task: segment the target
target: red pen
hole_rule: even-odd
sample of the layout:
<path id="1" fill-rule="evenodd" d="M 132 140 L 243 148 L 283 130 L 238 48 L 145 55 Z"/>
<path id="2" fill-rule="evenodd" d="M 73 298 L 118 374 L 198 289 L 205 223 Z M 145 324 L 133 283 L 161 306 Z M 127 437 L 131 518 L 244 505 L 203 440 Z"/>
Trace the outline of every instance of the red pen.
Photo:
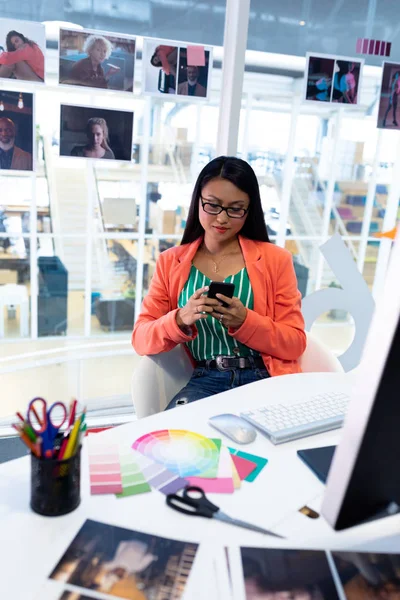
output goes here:
<path id="1" fill-rule="evenodd" d="M 76 399 L 74 399 L 71 404 L 70 407 L 70 413 L 68 425 L 68 428 L 72 427 L 73 424 L 75 420 L 76 410 L 77 405 L 78 403 Z"/>

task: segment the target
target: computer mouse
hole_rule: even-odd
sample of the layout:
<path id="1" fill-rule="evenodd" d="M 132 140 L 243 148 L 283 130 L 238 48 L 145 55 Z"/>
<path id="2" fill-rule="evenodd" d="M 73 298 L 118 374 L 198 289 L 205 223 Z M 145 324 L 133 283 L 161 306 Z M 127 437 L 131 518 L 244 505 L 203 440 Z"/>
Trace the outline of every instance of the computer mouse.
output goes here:
<path id="1" fill-rule="evenodd" d="M 241 444 L 247 444 L 252 442 L 255 440 L 257 433 L 250 423 L 249 423 L 237 415 L 226 413 L 228 414 L 222 414 L 211 417 L 208 422 L 213 427 L 228 437 L 236 443 Z"/>

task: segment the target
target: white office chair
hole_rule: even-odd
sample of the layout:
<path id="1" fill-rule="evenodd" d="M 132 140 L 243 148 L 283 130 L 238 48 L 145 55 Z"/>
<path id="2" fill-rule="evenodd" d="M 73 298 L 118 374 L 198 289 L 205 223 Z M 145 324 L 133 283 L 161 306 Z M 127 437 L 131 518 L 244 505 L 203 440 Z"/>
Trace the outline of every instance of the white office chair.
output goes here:
<path id="1" fill-rule="evenodd" d="M 133 374 L 131 386 L 132 399 L 136 412 L 137 418 L 142 418 L 162 411 L 179 390 L 186 385 L 192 375 L 193 367 L 183 347 L 179 345 L 171 351 L 151 356 L 143 356 Z M 342 366 L 331 350 L 320 342 L 311 333 L 307 332 L 307 347 L 299 361 L 301 368 L 303 372 L 343 372 Z"/>

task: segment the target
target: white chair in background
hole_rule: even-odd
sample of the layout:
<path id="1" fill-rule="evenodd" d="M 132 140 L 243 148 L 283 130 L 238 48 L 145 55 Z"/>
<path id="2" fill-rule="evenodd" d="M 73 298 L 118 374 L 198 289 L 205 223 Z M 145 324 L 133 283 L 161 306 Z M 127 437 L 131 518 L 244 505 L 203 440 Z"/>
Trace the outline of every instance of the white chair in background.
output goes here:
<path id="1" fill-rule="evenodd" d="M 193 367 L 183 347 L 179 345 L 171 351 L 151 356 L 145 356 L 141 358 L 139 364 L 134 371 L 131 386 L 131 394 L 137 417 L 142 418 L 163 411 L 169 402 L 188 382 L 193 372 Z M 343 372 L 342 366 L 331 350 L 320 342 L 311 333 L 307 332 L 307 348 L 299 360 L 302 372 Z"/>

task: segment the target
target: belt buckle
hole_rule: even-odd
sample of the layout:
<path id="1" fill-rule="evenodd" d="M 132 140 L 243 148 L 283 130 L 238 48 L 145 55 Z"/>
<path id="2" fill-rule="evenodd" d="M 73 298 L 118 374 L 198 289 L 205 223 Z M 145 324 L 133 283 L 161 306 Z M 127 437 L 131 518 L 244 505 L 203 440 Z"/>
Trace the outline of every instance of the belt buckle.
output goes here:
<path id="1" fill-rule="evenodd" d="M 229 359 L 231 357 L 227 356 L 218 355 L 215 359 L 216 363 L 216 366 L 219 371 L 223 372 L 231 369 L 231 367 L 225 365 L 224 363 L 225 359 Z"/>

